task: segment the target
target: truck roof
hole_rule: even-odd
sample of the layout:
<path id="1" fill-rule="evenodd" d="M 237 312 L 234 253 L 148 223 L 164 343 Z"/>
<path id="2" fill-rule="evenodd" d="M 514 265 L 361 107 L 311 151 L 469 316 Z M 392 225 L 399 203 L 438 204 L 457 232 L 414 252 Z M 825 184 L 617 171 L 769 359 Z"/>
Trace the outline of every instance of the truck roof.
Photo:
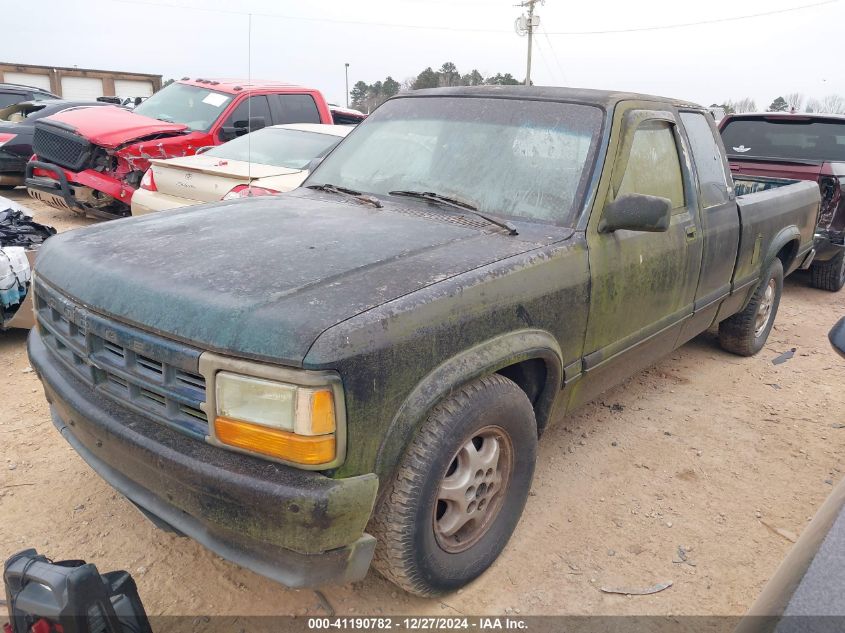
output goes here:
<path id="1" fill-rule="evenodd" d="M 697 109 L 704 109 L 701 105 L 677 99 L 630 92 L 561 87 L 510 85 L 494 85 L 492 86 L 477 86 L 424 89 L 398 95 L 402 97 L 451 96 L 517 98 L 569 101 L 598 105 L 610 109 L 619 102 L 632 100 L 655 101 L 673 105 L 677 107 L 689 107 Z"/>
<path id="2" fill-rule="evenodd" d="M 270 81 L 257 79 L 205 78 L 198 78 L 194 79 L 186 78 L 182 78 L 177 83 L 181 83 L 214 90 L 225 93 L 234 94 L 244 91 L 265 91 L 270 90 L 278 92 L 288 92 L 315 91 L 316 89 L 275 81 Z"/>
<path id="3" fill-rule="evenodd" d="M 845 121 L 845 115 L 841 114 L 825 113 L 813 113 L 801 112 L 797 113 L 781 112 L 752 112 L 748 113 L 737 113 L 725 115 L 724 119 L 758 118 L 763 117 L 767 119 L 792 119 L 797 121 L 818 120 L 833 120 L 839 122 Z"/>

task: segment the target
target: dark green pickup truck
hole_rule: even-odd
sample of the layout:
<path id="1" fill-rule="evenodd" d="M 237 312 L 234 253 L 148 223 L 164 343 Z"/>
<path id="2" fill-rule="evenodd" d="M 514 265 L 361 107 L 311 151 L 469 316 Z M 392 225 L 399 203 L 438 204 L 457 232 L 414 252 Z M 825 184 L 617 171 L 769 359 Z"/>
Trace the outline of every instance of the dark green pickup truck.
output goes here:
<path id="1" fill-rule="evenodd" d="M 697 105 L 643 95 L 551 88 L 485 87 L 412 92 L 389 100 L 344 140 L 297 191 L 110 222 L 54 237 L 41 250 L 33 282 L 38 325 L 29 338 L 29 356 L 45 387 L 56 427 L 90 465 L 154 521 L 194 538 L 226 558 L 293 587 L 361 579 L 372 563 L 381 573 L 411 592 L 430 595 L 458 588 L 482 573 L 500 554 L 519 519 L 532 481 L 538 438 L 549 424 L 717 323 L 723 347 L 746 356 L 761 349 L 775 320 L 784 275 L 810 263 L 820 195 L 815 182 L 768 182 L 763 191 L 738 198 L 711 115 Z"/>

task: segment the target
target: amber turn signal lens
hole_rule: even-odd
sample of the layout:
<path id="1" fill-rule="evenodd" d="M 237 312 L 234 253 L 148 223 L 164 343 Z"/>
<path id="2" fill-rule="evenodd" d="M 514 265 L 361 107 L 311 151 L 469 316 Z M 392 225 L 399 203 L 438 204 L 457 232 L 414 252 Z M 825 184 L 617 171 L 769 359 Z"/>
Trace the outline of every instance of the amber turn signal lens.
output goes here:
<path id="1" fill-rule="evenodd" d="M 215 420 L 215 433 L 218 440 L 223 444 L 287 461 L 309 465 L 327 464 L 334 460 L 336 455 L 336 441 L 334 435 L 312 436 L 303 436 L 262 426 L 218 416 Z"/>
<path id="2" fill-rule="evenodd" d="M 311 396 L 311 434 L 316 436 L 326 434 L 334 433 L 335 429 L 335 417 L 333 395 L 330 390 L 314 391 Z"/>

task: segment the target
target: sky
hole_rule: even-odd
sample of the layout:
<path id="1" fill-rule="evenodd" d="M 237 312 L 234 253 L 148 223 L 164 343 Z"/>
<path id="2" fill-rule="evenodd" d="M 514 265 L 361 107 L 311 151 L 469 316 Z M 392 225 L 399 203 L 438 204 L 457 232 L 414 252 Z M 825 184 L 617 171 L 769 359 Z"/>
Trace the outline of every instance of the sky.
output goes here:
<path id="1" fill-rule="evenodd" d="M 40 0 L 36 19 L 15 20 L 14 29 L 3 29 L 1 62 L 65 66 L 156 73 L 166 77 L 257 78 L 277 80 L 320 88 L 330 102 L 345 104 L 344 64 L 349 63 L 349 86 L 360 80 L 370 83 L 390 75 L 400 82 L 429 66 L 437 69 L 444 61 L 454 62 L 462 74 L 476 68 L 484 75 L 509 72 L 521 80 L 525 75 L 527 39 L 514 33 L 514 21 L 522 11 L 515 0 L 220 0 Z M 692 2 L 663 0 L 615 1 L 547 0 L 535 10 L 542 20 L 535 42 L 532 78 L 535 84 L 635 91 L 685 99 L 707 105 L 751 96 L 762 110 L 777 96 L 795 91 L 817 99 L 832 93 L 845 94 L 845 74 L 840 72 L 842 27 L 845 22 L 845 0 L 714 0 Z M 710 24 L 629 32 L 594 33 L 714 21 Z M 796 8 L 803 9 L 738 20 L 732 18 Z M 0 9 L 11 9 L 12 0 L 0 0 Z"/>

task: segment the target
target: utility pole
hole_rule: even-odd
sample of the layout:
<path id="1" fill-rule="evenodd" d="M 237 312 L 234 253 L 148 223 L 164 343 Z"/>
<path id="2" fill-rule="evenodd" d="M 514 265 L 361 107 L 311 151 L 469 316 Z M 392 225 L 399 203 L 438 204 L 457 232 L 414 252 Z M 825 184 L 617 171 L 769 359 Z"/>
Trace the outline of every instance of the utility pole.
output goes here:
<path id="1" fill-rule="evenodd" d="M 346 90 L 346 107 L 348 110 L 349 106 L 349 93 L 348 74 L 348 70 L 350 65 L 349 63 L 345 63 L 345 76 L 346 82 L 345 80 Z"/>
<path id="2" fill-rule="evenodd" d="M 545 0 L 525 0 L 516 6 L 524 8 L 528 7 L 528 12 L 527 16 L 524 14 L 517 19 L 515 25 L 516 32 L 520 35 L 527 35 L 528 40 L 527 57 L 527 67 L 525 81 L 525 86 L 531 86 L 531 80 L 532 49 L 533 37 L 533 30 L 539 26 L 540 17 L 534 14 L 535 5 L 539 2 L 543 4 Z"/>

